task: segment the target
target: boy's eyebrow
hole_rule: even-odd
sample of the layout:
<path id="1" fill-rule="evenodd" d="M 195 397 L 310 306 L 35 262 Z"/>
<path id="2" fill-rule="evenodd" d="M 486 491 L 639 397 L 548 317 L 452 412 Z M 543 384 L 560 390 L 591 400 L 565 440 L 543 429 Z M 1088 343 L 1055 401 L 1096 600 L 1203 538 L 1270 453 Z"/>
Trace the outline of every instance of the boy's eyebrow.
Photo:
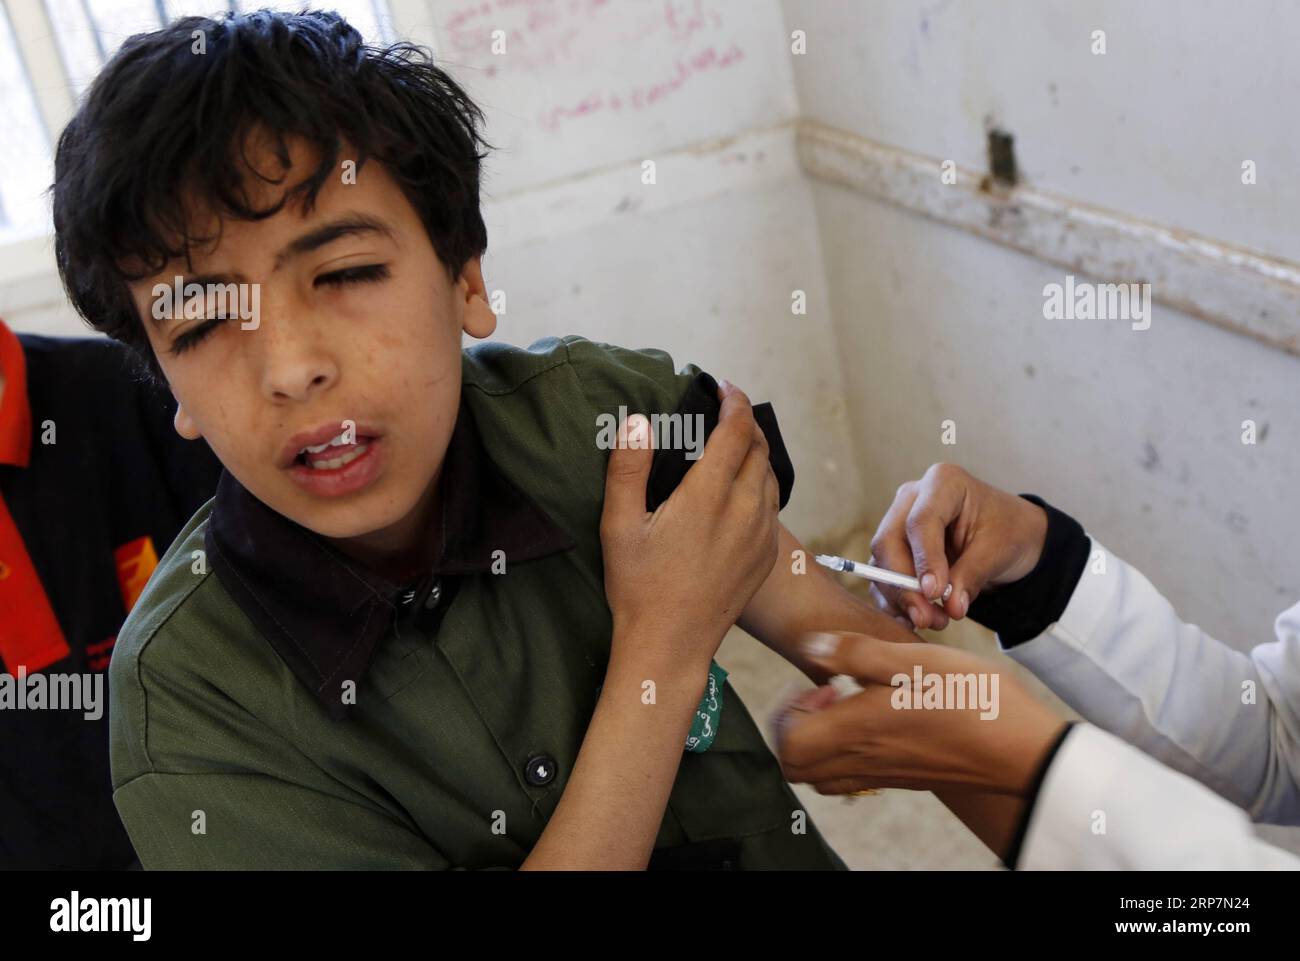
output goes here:
<path id="1" fill-rule="evenodd" d="M 329 222 L 294 240 L 287 245 L 276 255 L 275 269 L 279 269 L 289 260 L 300 255 L 317 249 L 341 237 L 367 233 L 380 233 L 393 239 L 395 231 L 384 221 L 362 214 L 348 214 Z"/>

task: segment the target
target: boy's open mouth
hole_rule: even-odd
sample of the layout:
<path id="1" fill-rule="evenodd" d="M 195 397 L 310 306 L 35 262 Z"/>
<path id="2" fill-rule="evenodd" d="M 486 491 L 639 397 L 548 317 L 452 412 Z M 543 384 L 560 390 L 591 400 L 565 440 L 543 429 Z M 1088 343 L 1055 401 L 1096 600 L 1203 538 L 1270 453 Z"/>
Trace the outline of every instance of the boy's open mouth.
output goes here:
<path id="1" fill-rule="evenodd" d="M 307 447 L 300 451 L 294 461 L 295 465 L 308 467 L 315 470 L 330 470 L 345 466 L 359 457 L 368 449 L 368 445 L 374 438 L 357 436 L 354 441 L 345 440 L 345 435 L 341 434 L 335 438 L 323 444 Z"/>
<path id="2" fill-rule="evenodd" d="M 343 465 L 332 462 L 347 458 L 355 458 L 368 444 L 381 437 L 381 432 L 373 425 L 357 423 L 351 420 L 326 422 L 313 429 L 300 431 L 291 436 L 283 446 L 277 458 L 277 466 L 287 469 L 296 466 L 309 466 L 316 469 L 331 469 Z"/>
<path id="3" fill-rule="evenodd" d="M 354 492 L 367 486 L 379 476 L 381 436 L 377 429 L 368 425 L 356 425 L 349 421 L 344 428 L 336 420 L 313 430 L 295 434 L 281 451 L 280 464 L 299 485 L 312 493 L 323 496 L 336 496 Z"/>

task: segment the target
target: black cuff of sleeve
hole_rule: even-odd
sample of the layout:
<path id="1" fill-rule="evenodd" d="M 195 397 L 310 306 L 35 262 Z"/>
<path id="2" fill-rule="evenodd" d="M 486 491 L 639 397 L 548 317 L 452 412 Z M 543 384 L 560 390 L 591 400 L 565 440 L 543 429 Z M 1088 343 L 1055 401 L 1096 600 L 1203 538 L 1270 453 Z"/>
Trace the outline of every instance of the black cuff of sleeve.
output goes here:
<path id="1" fill-rule="evenodd" d="M 1044 547 L 1038 563 L 1030 573 L 1018 581 L 982 593 L 970 606 L 968 615 L 978 623 L 996 632 L 1003 647 L 1010 648 L 1038 636 L 1062 616 L 1086 566 L 1090 551 L 1090 541 L 1078 521 L 1033 495 L 1021 494 L 1023 498 L 1043 508 L 1047 512 L 1048 524 Z"/>
<path id="2" fill-rule="evenodd" d="M 1076 722 L 1068 722 L 1046 753 L 1038 768 L 1027 794 L 1027 802 L 1011 844 L 1003 859 L 1004 864 L 1013 871 L 1016 867 L 1029 825 L 1043 782 L 1050 767 L 1060 749 Z"/>
<path id="3" fill-rule="evenodd" d="M 768 442 L 770 463 L 778 483 L 780 508 L 784 509 L 790 497 L 795 477 L 794 467 L 787 451 L 771 403 L 752 404 L 754 419 Z M 647 511 L 652 512 L 671 495 L 695 461 L 687 458 L 685 449 L 657 449 L 654 454 L 647 490 Z M 675 414 L 683 418 L 702 417 L 704 439 L 712 434 L 720 419 L 720 403 L 717 398 L 718 385 L 715 379 L 705 372 L 700 372 L 690 383 Z"/>

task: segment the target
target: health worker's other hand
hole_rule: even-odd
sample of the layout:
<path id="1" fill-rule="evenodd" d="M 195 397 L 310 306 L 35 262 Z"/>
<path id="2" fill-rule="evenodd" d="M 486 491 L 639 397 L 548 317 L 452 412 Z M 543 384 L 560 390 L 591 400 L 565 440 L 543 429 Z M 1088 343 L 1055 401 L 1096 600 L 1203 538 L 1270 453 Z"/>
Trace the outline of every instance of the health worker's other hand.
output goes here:
<path id="1" fill-rule="evenodd" d="M 1022 796 L 1028 791 L 1042 762 L 1066 723 L 998 664 L 969 653 L 935 644 L 889 642 L 859 634 L 811 634 L 803 646 L 809 658 L 835 675 L 847 675 L 863 687 L 860 692 L 842 698 L 831 684 L 808 690 L 780 709 L 774 719 L 778 756 L 789 781 L 811 784 L 821 794 L 844 794 L 870 788 L 983 790 Z"/>

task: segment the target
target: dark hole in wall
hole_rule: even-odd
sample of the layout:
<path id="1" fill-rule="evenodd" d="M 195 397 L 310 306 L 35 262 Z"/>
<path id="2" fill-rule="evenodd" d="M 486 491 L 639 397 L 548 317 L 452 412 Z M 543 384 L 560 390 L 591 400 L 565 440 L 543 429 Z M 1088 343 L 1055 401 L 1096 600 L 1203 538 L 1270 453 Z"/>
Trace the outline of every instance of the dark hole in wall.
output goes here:
<path id="1" fill-rule="evenodd" d="M 989 167 L 992 179 L 999 184 L 1006 186 L 1015 186 L 1018 180 L 1018 174 L 1014 150 L 1014 136 L 999 129 L 989 129 L 988 134 Z"/>

